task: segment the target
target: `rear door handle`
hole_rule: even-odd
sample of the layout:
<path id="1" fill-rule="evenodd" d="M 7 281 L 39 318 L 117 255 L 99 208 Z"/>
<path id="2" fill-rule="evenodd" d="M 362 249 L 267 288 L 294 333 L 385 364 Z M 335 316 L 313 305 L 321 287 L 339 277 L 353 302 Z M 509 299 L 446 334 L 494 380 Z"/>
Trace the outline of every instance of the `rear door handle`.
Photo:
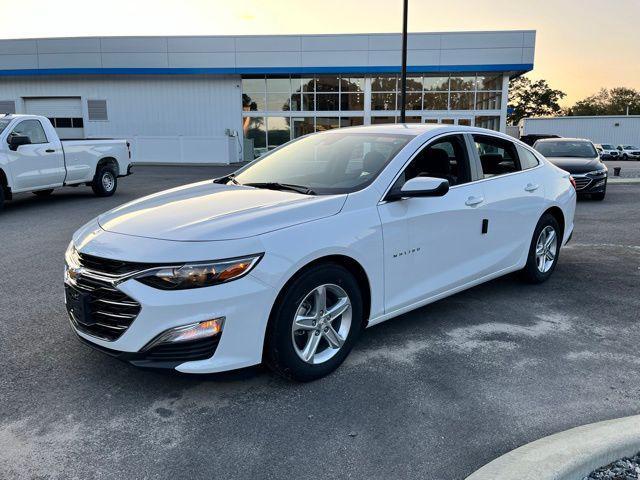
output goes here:
<path id="1" fill-rule="evenodd" d="M 471 196 L 466 200 L 465 205 L 470 206 L 474 206 L 479 204 L 483 202 L 484 198 L 481 196 Z"/>
<path id="2" fill-rule="evenodd" d="M 46 149 L 45 152 L 48 153 L 54 153 L 55 151 L 55 149 Z"/>
<path id="3" fill-rule="evenodd" d="M 525 188 L 525 190 L 529 192 L 533 192 L 539 188 L 539 186 L 540 185 L 536 184 L 529 183 Z"/>

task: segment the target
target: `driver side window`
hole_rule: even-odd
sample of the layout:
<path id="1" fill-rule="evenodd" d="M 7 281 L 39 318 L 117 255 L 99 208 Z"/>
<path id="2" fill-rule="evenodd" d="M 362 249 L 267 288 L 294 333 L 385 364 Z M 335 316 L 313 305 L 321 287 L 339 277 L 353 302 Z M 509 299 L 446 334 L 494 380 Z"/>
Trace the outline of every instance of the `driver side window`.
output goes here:
<path id="1" fill-rule="evenodd" d="M 470 182 L 471 177 L 469 166 L 469 160 L 463 135 L 451 135 L 437 140 L 422 148 L 402 173 L 394 185 L 394 189 L 402 188 L 406 181 L 419 176 L 438 178 L 448 180 L 450 187 Z"/>
<path id="2" fill-rule="evenodd" d="M 32 144 L 39 144 L 48 143 L 47 137 L 41 124 L 39 121 L 34 119 L 35 120 L 25 120 L 19 123 L 13 130 L 11 134 L 12 135 L 28 136 Z"/>

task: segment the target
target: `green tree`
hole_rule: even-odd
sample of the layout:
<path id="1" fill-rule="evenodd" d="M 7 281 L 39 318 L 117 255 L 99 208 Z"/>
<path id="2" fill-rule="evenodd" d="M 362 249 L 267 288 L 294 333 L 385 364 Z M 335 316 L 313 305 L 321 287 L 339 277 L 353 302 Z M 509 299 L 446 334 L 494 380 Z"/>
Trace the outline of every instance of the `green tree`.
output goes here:
<path id="1" fill-rule="evenodd" d="M 526 117 L 554 115 L 563 112 L 558 102 L 567 95 L 563 91 L 554 89 L 544 80 L 539 80 L 534 82 L 526 77 L 522 76 L 510 81 L 508 105 L 509 108 L 508 121 L 513 124 L 517 124 L 521 119 Z"/>
<path id="2" fill-rule="evenodd" d="M 567 111 L 571 115 L 579 116 L 598 115 L 625 115 L 628 107 L 629 115 L 640 115 L 640 91 L 631 88 L 617 87 L 609 90 L 604 88 L 597 93 L 577 102 Z"/>

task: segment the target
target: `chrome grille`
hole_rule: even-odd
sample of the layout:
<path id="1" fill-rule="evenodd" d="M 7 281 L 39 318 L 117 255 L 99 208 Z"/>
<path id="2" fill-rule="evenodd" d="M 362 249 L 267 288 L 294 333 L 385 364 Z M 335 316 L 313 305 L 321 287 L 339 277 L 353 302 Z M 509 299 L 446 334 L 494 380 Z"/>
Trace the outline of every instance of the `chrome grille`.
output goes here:
<path id="1" fill-rule="evenodd" d="M 574 177 L 574 178 L 576 185 L 576 190 L 582 190 L 589 186 L 589 185 L 592 181 L 592 179 L 587 177 L 576 177 L 578 176 Z"/>
<path id="2" fill-rule="evenodd" d="M 87 304 L 89 321 L 85 321 L 74 316 L 73 312 L 69 311 L 71 320 L 76 328 L 86 334 L 109 341 L 113 341 L 119 338 L 129 327 L 142 309 L 139 303 L 115 287 L 106 279 L 100 278 L 101 273 L 108 277 L 110 272 L 104 272 L 110 268 L 101 268 L 104 264 L 100 265 L 96 260 L 102 260 L 92 256 L 91 262 L 86 262 L 86 256 L 80 256 L 81 266 L 91 270 L 90 272 L 82 273 L 76 276 L 72 285 L 66 285 L 66 289 L 71 289 L 88 296 Z M 106 265 L 113 265 L 108 262 L 114 262 L 106 259 Z M 72 294 L 69 290 L 66 294 Z"/>

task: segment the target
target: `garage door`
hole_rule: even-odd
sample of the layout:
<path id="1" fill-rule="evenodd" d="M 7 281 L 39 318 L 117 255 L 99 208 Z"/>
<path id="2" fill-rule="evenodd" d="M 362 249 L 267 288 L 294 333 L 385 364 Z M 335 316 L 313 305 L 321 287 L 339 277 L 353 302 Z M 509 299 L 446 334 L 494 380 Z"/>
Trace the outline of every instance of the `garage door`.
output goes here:
<path id="1" fill-rule="evenodd" d="M 24 99 L 26 113 L 40 115 L 47 117 L 54 126 L 60 138 L 84 138 L 84 133 L 83 124 L 82 105 L 80 97 L 33 97 Z"/>

